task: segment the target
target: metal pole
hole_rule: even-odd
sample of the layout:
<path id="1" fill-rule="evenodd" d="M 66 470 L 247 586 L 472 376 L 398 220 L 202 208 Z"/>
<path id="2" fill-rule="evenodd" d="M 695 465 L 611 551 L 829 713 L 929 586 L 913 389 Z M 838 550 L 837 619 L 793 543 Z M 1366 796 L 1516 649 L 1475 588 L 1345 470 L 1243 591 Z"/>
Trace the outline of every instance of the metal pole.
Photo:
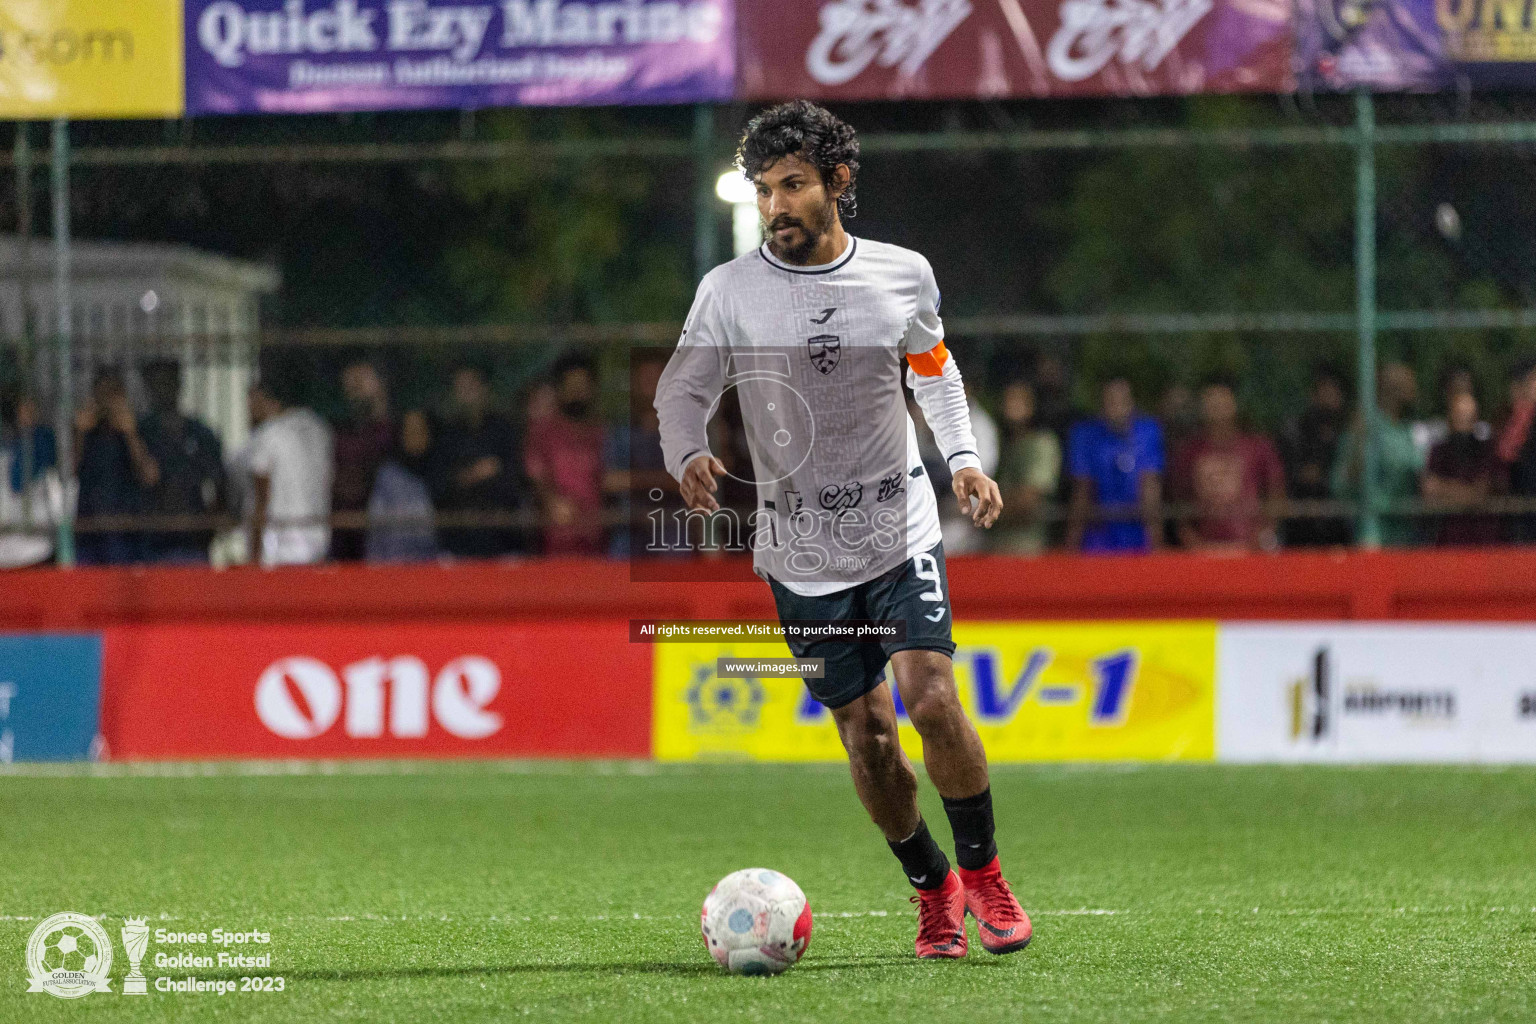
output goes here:
<path id="1" fill-rule="evenodd" d="M 58 373 L 58 392 L 55 413 L 55 430 L 59 474 L 65 489 L 64 509 L 59 519 L 56 550 L 58 565 L 68 567 L 75 563 L 74 508 L 69 498 L 74 486 L 73 445 L 72 317 L 69 188 L 69 139 L 67 119 L 57 118 L 52 124 L 52 206 L 54 241 L 54 271 Z"/>
<path id="2" fill-rule="evenodd" d="M 32 208 L 31 187 L 32 163 L 29 122 L 18 120 L 13 152 L 18 211 L 17 236 L 17 276 L 20 317 L 18 341 L 20 345 L 19 372 L 24 397 L 36 398 L 32 353 L 31 293 L 30 289 L 31 265 Z M 17 437 L 23 485 L 21 489 L 22 523 L 25 528 L 31 528 L 33 508 L 30 494 L 36 462 L 35 442 L 37 434 L 35 425 L 23 436 Z"/>
<path id="3" fill-rule="evenodd" d="M 1379 415 L 1376 390 L 1376 341 L 1377 319 L 1376 296 L 1376 185 L 1374 100 L 1369 90 L 1361 89 L 1355 95 L 1357 125 L 1356 140 L 1356 189 L 1357 372 L 1359 393 L 1360 429 L 1362 433 L 1360 503 L 1357 540 L 1360 546 L 1375 549 L 1381 545 L 1381 526 L 1379 513 L 1380 483 L 1378 473 L 1377 427 Z"/>
<path id="4" fill-rule="evenodd" d="M 713 108 L 706 104 L 697 104 L 694 109 L 692 148 L 695 181 L 694 204 L 694 247 L 695 283 L 699 282 L 716 265 L 716 218 L 713 169 L 714 135 Z"/>

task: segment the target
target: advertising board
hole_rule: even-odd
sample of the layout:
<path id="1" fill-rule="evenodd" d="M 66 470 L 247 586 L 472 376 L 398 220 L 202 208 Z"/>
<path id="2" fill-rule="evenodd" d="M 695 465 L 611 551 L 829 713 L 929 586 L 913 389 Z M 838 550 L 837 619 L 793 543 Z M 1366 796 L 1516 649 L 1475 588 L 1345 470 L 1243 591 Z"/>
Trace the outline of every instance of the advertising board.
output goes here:
<path id="1" fill-rule="evenodd" d="M 0 762 L 82 760 L 95 753 L 98 736 L 102 647 L 100 636 L 87 634 L 0 634 Z"/>
<path id="2" fill-rule="evenodd" d="M 787 0 L 781 3 L 742 4 L 738 10 L 741 95 L 745 98 L 895 99 L 1035 97 L 1078 95 L 1144 95 L 1247 91 L 1290 91 L 1292 21 L 1290 4 L 1273 0 Z"/>
<path id="3" fill-rule="evenodd" d="M 1138 623 L 955 623 L 955 671 L 961 700 L 975 722 L 992 761 L 1208 760 L 1214 755 L 1215 655 L 1216 625 L 1208 622 Z M 837 761 L 845 757 L 831 715 L 809 695 L 800 678 L 721 678 L 716 671 L 719 657 L 789 657 L 788 647 L 775 643 L 657 643 L 655 664 L 654 751 L 657 760 L 742 759 L 777 761 Z M 921 760 L 921 742 L 898 705 L 903 746 L 913 759 Z"/>
<path id="4" fill-rule="evenodd" d="M 1476 625 L 1307 623 L 1303 624 L 1224 624 L 1219 632 L 1217 668 L 1219 680 L 1218 755 L 1230 761 L 1447 762 L 1536 762 L 1536 629 L 1525 626 Z"/>
<path id="5" fill-rule="evenodd" d="M 74 0 L 32 1 L 0 3 L 0 119 L 178 117 L 183 113 L 182 0 Z"/>
<path id="6" fill-rule="evenodd" d="M 185 23 L 187 102 L 189 113 L 305 112 L 538 105 L 673 103 L 730 100 L 734 91 L 733 0 L 628 0 L 622 3 L 591 3 L 578 0 L 504 0 L 461 3 L 418 0 L 187 0 Z"/>
<path id="7" fill-rule="evenodd" d="M 306 626 L 273 624 L 124 626 L 105 630 L 103 667 L 103 729 L 113 759 L 340 757 L 646 757 L 650 743 L 648 649 L 622 642 L 625 622 L 404 622 Z"/>

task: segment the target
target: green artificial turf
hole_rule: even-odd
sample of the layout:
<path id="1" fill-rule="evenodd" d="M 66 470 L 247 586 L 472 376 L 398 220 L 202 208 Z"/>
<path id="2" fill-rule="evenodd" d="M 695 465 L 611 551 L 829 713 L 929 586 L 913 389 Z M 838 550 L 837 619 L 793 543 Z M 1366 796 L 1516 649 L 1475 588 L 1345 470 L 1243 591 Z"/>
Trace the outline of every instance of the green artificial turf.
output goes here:
<path id="1" fill-rule="evenodd" d="M 156 774 L 0 774 L 0 1022 L 73 1020 L 902 1022 L 1139 1021 L 1536 1021 L 1536 770 L 1192 766 L 995 769 L 994 789 L 1004 867 L 1036 925 L 1029 950 L 999 959 L 974 946 L 963 962 L 917 962 L 912 954 L 915 920 L 901 872 L 858 806 L 842 767 L 467 764 L 310 766 L 306 774 L 238 775 L 233 768 L 181 766 Z M 725 977 L 703 951 L 696 912 L 711 883 L 732 869 L 760 865 L 786 871 L 804 887 L 816 914 L 812 947 L 803 963 L 779 978 Z M 126 963 L 116 932 L 129 913 L 171 930 L 266 929 L 284 993 L 118 995 Z M 103 916 L 116 946 L 112 991 L 69 1002 L 25 991 L 24 945 L 38 919 L 63 909 Z M 234 978 L 242 971 L 156 971 L 152 942 L 145 973 Z M 944 844 L 949 830 L 930 789 L 924 810 Z"/>

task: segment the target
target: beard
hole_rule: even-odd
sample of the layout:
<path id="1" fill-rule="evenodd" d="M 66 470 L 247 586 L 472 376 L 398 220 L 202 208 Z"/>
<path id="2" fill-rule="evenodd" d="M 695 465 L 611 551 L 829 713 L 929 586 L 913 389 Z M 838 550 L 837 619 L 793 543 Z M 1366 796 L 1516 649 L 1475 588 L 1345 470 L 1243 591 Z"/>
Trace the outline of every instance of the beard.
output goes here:
<path id="1" fill-rule="evenodd" d="M 831 226 L 835 215 L 835 200 L 829 200 L 821 209 L 814 211 L 806 220 L 780 214 L 768 228 L 769 235 L 768 246 L 773 255 L 784 262 L 797 265 L 805 265 Z M 799 241 L 788 245 L 781 245 L 776 240 L 776 232 L 783 227 L 798 227 L 801 237 Z"/>

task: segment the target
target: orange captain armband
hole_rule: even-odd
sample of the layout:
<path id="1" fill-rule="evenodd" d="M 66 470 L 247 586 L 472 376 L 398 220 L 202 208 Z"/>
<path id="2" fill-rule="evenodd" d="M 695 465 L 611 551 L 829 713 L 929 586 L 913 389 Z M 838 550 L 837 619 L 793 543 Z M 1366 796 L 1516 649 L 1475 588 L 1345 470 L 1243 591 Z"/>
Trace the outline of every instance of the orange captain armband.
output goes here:
<path id="1" fill-rule="evenodd" d="M 908 362 L 917 375 L 925 377 L 932 377 L 941 376 L 948 354 L 944 343 L 941 339 L 936 346 L 927 352 L 907 355 Z"/>

